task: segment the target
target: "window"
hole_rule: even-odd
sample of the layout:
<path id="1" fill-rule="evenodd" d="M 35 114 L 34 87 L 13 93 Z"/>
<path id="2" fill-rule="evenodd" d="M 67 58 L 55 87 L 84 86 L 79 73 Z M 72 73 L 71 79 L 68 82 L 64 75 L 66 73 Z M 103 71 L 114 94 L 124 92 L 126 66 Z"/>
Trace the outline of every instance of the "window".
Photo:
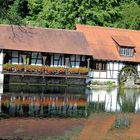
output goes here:
<path id="1" fill-rule="evenodd" d="M 100 70 L 104 71 L 107 70 L 107 62 L 103 62 L 95 61 L 93 63 L 93 69 L 96 70 Z"/>
<path id="2" fill-rule="evenodd" d="M 134 54 L 134 49 L 132 48 L 120 48 L 120 55 L 123 56 L 127 56 L 132 57 Z"/>
<path id="3" fill-rule="evenodd" d="M 42 55 L 41 53 L 37 53 L 35 52 L 31 54 L 27 54 L 26 56 L 26 60 L 28 58 L 30 60 L 29 64 L 36 65 L 36 64 L 41 65 L 42 65 L 43 60 Z"/>

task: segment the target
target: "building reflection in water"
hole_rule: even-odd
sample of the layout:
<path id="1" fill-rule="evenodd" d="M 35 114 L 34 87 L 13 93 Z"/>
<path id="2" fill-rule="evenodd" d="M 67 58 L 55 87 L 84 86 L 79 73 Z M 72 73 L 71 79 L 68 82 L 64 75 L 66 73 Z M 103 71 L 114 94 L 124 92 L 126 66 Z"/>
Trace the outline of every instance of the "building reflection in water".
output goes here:
<path id="1" fill-rule="evenodd" d="M 109 112 L 140 112 L 140 94 L 139 90 L 133 89 L 124 89 L 120 90 L 120 89 L 115 88 L 111 90 L 99 89 L 86 90 L 86 94 L 89 95 L 87 99 L 87 100 L 89 103 L 90 104 L 102 104 L 100 103 L 104 104 L 104 111 Z"/>
<path id="2" fill-rule="evenodd" d="M 97 89 L 91 89 L 93 90 L 89 89 L 91 90 L 87 89 L 86 92 L 87 96 L 88 95 L 87 101 L 91 104 L 96 105 L 97 103 L 97 107 L 99 103 L 102 104 L 100 103 L 104 104 L 104 111 L 109 112 L 116 112 L 120 111 L 120 107 L 117 101 L 118 93 L 118 92 L 117 88 L 111 90 L 99 89 L 101 90 Z"/>
<path id="3" fill-rule="evenodd" d="M 128 89 L 130 90 L 124 89 L 126 90 L 120 90 L 116 88 L 108 90 L 104 89 L 90 89 L 79 87 L 49 87 L 40 87 L 41 90 L 40 93 L 38 88 L 38 93 L 31 93 L 31 89 L 33 88 L 33 91 L 37 91 L 35 87 L 28 87 L 25 89 L 20 90 L 21 86 L 20 88 L 14 87 L 9 87 L 7 91 L 0 95 L 0 112 L 15 117 L 29 117 L 27 116 L 36 117 L 86 117 L 90 115 L 90 113 L 103 111 L 101 112 L 139 112 L 140 110 L 140 95 L 138 90 Z M 30 92 L 28 94 L 28 88 Z M 27 91 L 24 94 L 23 91 Z M 16 93 L 16 88 L 18 89 Z M 10 88 L 11 92 L 9 90 Z"/>
<path id="4" fill-rule="evenodd" d="M 22 116 L 26 117 L 29 116 L 40 116 L 44 117 L 51 116 L 74 116 L 85 116 L 86 118 L 86 109 L 87 103 L 86 98 L 79 96 L 67 96 L 49 95 L 40 96 L 38 95 L 21 95 L 23 96 L 17 95 L 11 95 L 13 96 L 7 95 L 2 95 L 1 105 L 2 107 L 2 112 L 10 115 L 11 116 L 17 116 L 15 117 Z"/>
<path id="5" fill-rule="evenodd" d="M 0 94 L 3 94 L 3 84 L 0 84 Z"/>

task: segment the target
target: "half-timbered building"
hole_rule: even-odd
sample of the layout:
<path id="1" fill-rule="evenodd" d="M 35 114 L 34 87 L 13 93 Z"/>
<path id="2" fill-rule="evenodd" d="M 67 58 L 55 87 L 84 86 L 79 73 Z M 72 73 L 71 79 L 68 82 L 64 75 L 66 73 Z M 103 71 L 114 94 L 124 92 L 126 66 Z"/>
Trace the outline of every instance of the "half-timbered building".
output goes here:
<path id="1" fill-rule="evenodd" d="M 90 76 L 95 80 L 103 81 L 107 81 L 110 80 L 116 82 L 114 83 L 118 83 L 118 79 L 120 81 L 126 81 L 129 77 L 132 81 L 131 77 L 136 78 L 140 71 L 140 31 L 124 29 L 111 28 L 94 26 L 82 25 L 77 25 L 77 30 L 83 32 L 88 42 L 92 52 L 93 60 L 89 61 L 91 62 L 90 64 L 92 69 L 92 73 Z"/>
<path id="2" fill-rule="evenodd" d="M 7 25 L 0 25 L 0 33 L 1 31 L 0 40 L 0 82 L 3 83 L 4 75 L 8 75 L 12 74 L 17 75 L 27 75 L 25 74 L 36 76 L 53 76 L 58 77 L 56 76 L 62 77 L 69 76 L 67 77 L 73 76 L 69 73 L 74 73 L 73 77 L 74 76 L 76 76 L 75 73 L 77 74 L 77 78 L 80 76 L 78 72 L 77 69 L 80 71 L 79 67 L 85 68 L 85 69 L 81 69 L 81 71 L 86 70 L 87 66 L 88 66 L 88 60 L 91 55 L 90 47 L 89 49 L 88 47 L 88 43 L 83 33 L 79 31 L 71 30 L 58 29 L 36 28 L 22 27 L 11 25 L 13 26 Z M 40 73 L 36 73 L 35 70 L 36 68 L 39 72 L 41 71 L 41 67 L 32 67 L 32 69 L 29 74 L 26 69 L 30 67 L 28 66 L 35 66 L 33 65 L 39 66 L 43 66 L 43 71 Z M 52 70 L 54 71 L 55 70 L 50 68 L 59 67 L 59 72 L 61 73 L 60 75 L 56 74 L 56 68 L 55 71 L 55 75 L 52 74 Z M 16 72 L 15 71 L 13 67 L 13 65 L 18 68 Z M 76 69 L 71 69 L 68 72 L 68 68 L 74 68 Z M 23 69 L 24 73 L 20 71 Z M 24 64 L 24 69 L 23 67 L 21 68 Z M 8 71 L 3 71 L 5 70 L 10 70 Z M 20 65 L 20 70 L 19 68 Z M 33 72 L 34 69 L 34 74 Z M 82 74 L 81 77 L 83 76 Z"/>
<path id="3" fill-rule="evenodd" d="M 77 25 L 75 30 L 54 29 L 42 28 L 33 28 L 16 26 L 4 25 L 0 25 L 0 29 L 1 33 L 0 38 L 0 83 L 3 83 L 4 79 L 4 75 L 18 75 L 22 76 L 24 75 L 33 76 L 52 77 L 64 77 L 85 78 L 85 80 L 89 76 L 91 80 L 106 81 L 110 80 L 116 83 L 121 82 L 128 81 L 132 81 L 136 82 L 140 71 L 140 31 L 121 29 L 101 27 L 84 25 Z M 88 76 L 87 74 L 89 69 L 90 71 Z M 37 67 L 30 67 L 32 66 L 39 66 Z M 58 68 L 60 69 L 53 69 Z"/>

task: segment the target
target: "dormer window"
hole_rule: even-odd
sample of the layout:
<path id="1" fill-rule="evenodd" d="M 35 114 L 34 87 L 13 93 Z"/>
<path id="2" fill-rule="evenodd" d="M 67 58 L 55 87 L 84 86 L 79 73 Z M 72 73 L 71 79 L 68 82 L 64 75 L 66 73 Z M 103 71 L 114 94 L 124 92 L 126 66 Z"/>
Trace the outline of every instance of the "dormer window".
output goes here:
<path id="1" fill-rule="evenodd" d="M 121 56 L 125 56 L 132 57 L 134 54 L 134 48 L 128 48 L 120 47 L 120 54 Z"/>
<path id="2" fill-rule="evenodd" d="M 118 49 L 120 56 L 133 57 L 134 55 L 135 50 L 135 46 L 131 40 L 128 36 L 112 36 L 113 39 L 116 43 L 118 47 Z"/>

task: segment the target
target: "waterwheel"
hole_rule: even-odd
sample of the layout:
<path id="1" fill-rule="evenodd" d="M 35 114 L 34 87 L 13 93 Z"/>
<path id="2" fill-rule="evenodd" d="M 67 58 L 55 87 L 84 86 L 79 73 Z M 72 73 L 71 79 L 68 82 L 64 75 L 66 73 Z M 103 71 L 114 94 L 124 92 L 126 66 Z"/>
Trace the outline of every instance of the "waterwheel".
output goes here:
<path id="1" fill-rule="evenodd" d="M 126 66 L 124 67 L 123 67 L 119 73 L 118 78 L 119 84 L 121 84 L 121 85 L 128 81 L 129 80 L 133 81 L 132 80 L 135 82 L 138 77 L 138 73 L 136 68 L 133 66 Z"/>

